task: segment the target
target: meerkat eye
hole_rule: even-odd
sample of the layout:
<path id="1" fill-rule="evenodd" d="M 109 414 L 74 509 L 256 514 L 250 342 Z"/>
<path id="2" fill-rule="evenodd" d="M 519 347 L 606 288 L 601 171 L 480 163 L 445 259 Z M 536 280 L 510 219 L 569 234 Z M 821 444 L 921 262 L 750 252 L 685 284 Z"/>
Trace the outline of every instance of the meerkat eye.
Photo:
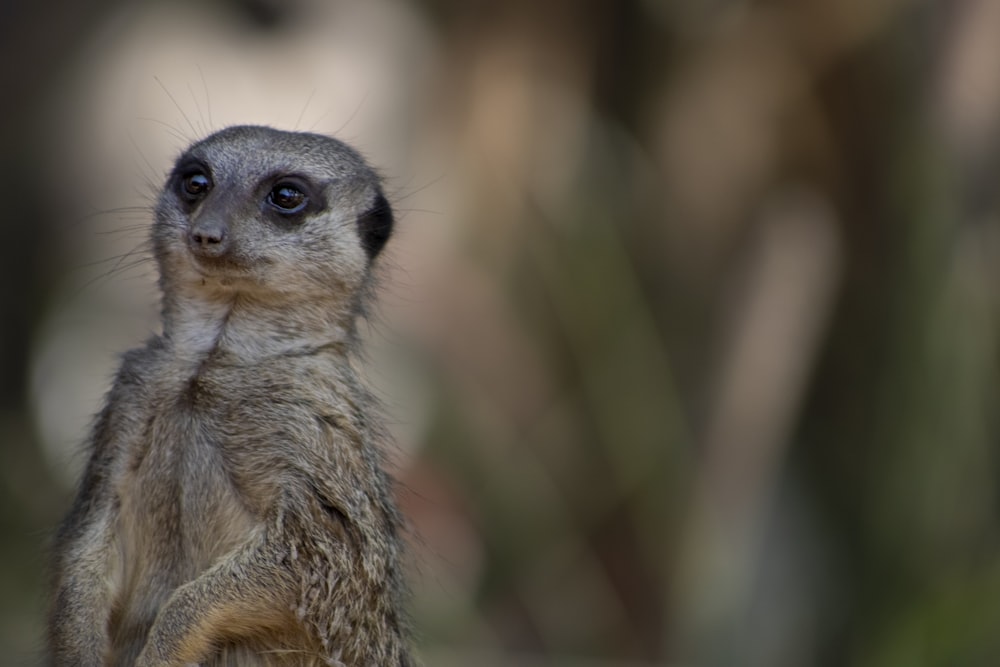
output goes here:
<path id="1" fill-rule="evenodd" d="M 181 180 L 180 184 L 181 194 L 187 199 L 192 201 L 200 198 L 206 194 L 212 188 L 212 182 L 208 175 L 202 172 L 199 171 L 186 174 Z"/>
<path id="2" fill-rule="evenodd" d="M 295 186 L 287 183 L 279 183 L 273 187 L 267 196 L 266 202 L 282 214 L 293 214 L 298 213 L 305 209 L 308 203 L 308 196 Z"/>

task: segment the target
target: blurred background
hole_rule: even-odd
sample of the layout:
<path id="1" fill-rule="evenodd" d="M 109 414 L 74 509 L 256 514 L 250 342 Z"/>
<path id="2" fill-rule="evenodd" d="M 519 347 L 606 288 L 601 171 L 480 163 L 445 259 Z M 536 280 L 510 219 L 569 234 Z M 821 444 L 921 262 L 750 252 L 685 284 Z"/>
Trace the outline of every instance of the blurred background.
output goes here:
<path id="1" fill-rule="evenodd" d="M 0 7 L 0 225 L 0 665 L 38 664 L 45 602 L 43 564 L 48 536 L 67 506 L 81 462 L 79 445 L 122 352 L 157 329 L 157 294 L 145 239 L 151 198 L 177 153 L 190 141 L 231 123 L 255 123 L 334 134 L 358 147 L 384 174 L 401 223 L 383 264 L 382 304 L 369 332 L 372 381 L 386 398 L 396 436 L 400 498 L 413 525 L 413 614 L 424 661 L 432 665 L 920 666 L 994 665 L 1000 652 L 1000 363 L 1000 3 L 983 0 L 509 0 L 290 0 L 6 1 Z"/>

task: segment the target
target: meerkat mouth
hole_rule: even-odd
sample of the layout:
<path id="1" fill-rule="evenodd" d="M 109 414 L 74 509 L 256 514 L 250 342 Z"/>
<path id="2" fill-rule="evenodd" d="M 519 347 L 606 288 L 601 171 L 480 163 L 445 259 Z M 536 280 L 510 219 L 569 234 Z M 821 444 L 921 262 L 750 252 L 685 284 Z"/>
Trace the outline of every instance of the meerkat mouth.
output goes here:
<path id="1" fill-rule="evenodd" d="M 251 296 L 255 298 L 272 299 L 278 295 L 282 298 L 288 297 L 268 283 L 267 268 L 275 262 L 267 258 L 257 258 L 242 260 L 231 255 L 216 258 L 199 256 L 189 252 L 187 258 L 193 284 L 198 290 L 205 290 L 229 297 L 240 295 Z"/>
<path id="2" fill-rule="evenodd" d="M 257 260 L 251 261 L 243 260 L 232 252 L 221 256 L 207 256 L 188 250 L 186 254 L 192 267 L 201 275 L 205 277 L 248 277 L 251 272 L 250 267 L 263 263 L 267 263 L 266 260 Z"/>
<path id="3" fill-rule="evenodd" d="M 193 278 L 203 286 L 233 290 L 259 287 L 258 281 L 246 266 L 229 258 L 212 258 L 200 257 L 192 253 L 188 253 L 188 262 L 193 274 Z"/>

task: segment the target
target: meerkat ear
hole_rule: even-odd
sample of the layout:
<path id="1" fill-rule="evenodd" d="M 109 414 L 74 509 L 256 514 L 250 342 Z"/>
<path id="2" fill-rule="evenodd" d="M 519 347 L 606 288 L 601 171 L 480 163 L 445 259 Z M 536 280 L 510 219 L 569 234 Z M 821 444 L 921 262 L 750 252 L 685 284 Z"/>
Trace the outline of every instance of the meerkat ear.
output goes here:
<path id="1" fill-rule="evenodd" d="M 371 208 L 359 217 L 357 222 L 362 245 L 368 256 L 369 260 L 373 260 L 384 246 L 391 234 L 394 221 L 391 207 L 383 194 L 379 190 Z"/>

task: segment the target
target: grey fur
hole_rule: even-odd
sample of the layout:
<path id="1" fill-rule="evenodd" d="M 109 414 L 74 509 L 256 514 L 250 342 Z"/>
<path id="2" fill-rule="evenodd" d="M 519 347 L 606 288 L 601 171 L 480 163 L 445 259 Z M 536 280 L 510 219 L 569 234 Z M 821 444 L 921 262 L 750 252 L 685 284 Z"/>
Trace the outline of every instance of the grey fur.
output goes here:
<path id="1" fill-rule="evenodd" d="M 383 434 L 374 400 L 354 371 L 355 329 L 381 242 L 365 243 L 363 219 L 377 220 L 383 242 L 392 226 L 377 176 L 351 148 L 326 136 L 235 126 L 194 144 L 180 158 L 156 204 L 153 243 L 163 295 L 163 333 L 127 353 L 89 439 L 90 457 L 77 498 L 55 539 L 53 594 L 48 633 L 52 666 L 306 665 L 399 666 L 412 664 L 404 620 L 398 515 L 382 460 Z M 308 206 L 300 215 L 287 215 L 268 203 L 268 192 L 290 178 L 308 190 Z M 184 187 L 192 169 L 206 171 L 212 188 L 191 198 Z"/>

